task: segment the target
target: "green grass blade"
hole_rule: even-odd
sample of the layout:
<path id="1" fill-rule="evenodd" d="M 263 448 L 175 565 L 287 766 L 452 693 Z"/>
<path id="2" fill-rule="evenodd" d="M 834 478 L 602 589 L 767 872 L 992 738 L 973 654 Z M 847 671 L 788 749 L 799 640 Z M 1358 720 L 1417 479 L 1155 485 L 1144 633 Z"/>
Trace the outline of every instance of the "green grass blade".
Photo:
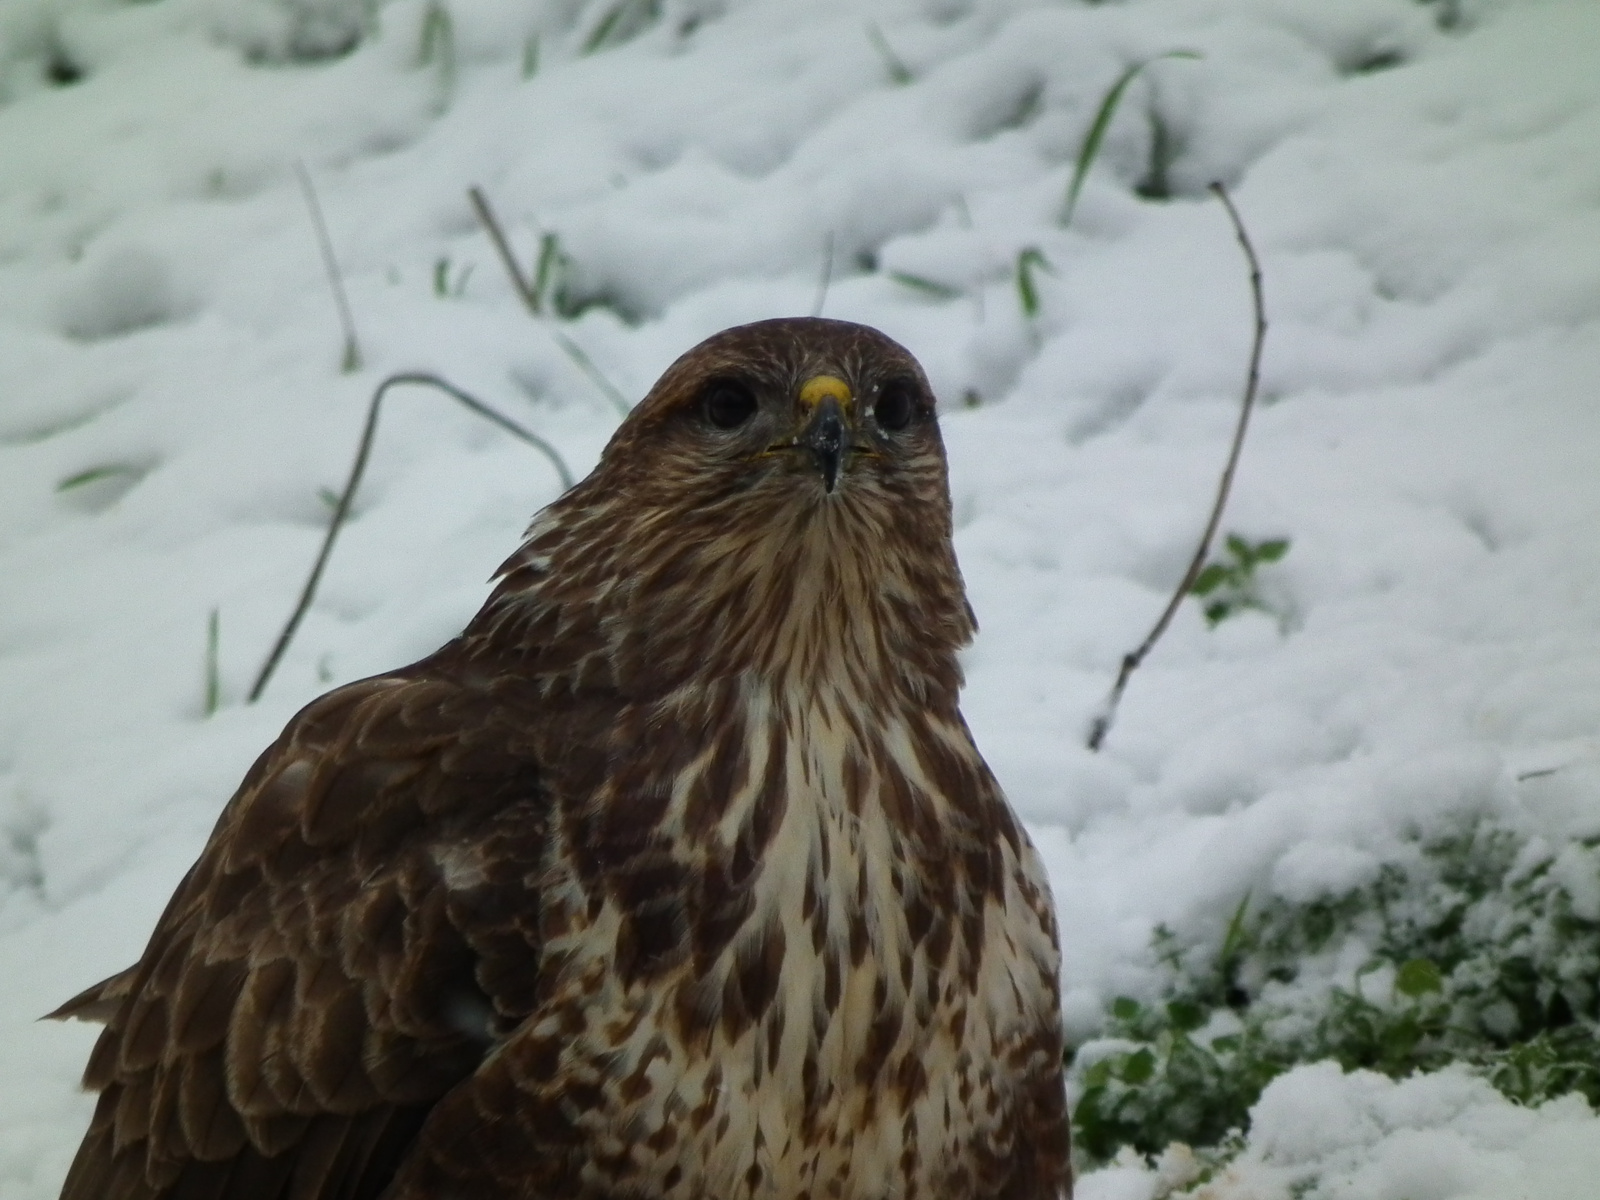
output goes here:
<path id="1" fill-rule="evenodd" d="M 1016 283 L 1021 307 L 1025 317 L 1032 319 L 1038 314 L 1041 305 L 1034 273 L 1037 269 L 1053 274 L 1051 266 L 1042 252 L 1036 247 L 1028 247 L 1019 252 L 1016 269 Z"/>
<path id="2" fill-rule="evenodd" d="M 220 706 L 220 670 L 219 665 L 220 611 L 218 607 L 212 607 L 208 619 L 205 664 L 205 697 L 204 712 L 207 717 L 214 715 Z"/>
<path id="3" fill-rule="evenodd" d="M 558 235 L 553 232 L 546 232 L 541 236 L 539 253 L 532 287 L 530 291 L 532 309 L 536 314 L 542 312 L 545 296 L 553 281 L 554 274 L 559 263 L 561 255 Z"/>
<path id="4" fill-rule="evenodd" d="M 894 51 L 876 22 L 868 22 L 865 28 L 867 36 L 883 60 L 892 82 L 898 86 L 904 86 L 914 81 L 914 73 Z"/>
<path id="5" fill-rule="evenodd" d="M 1104 96 L 1086 134 L 1075 163 L 1060 222 L 1063 228 L 1070 223 L 1082 187 L 1097 156 L 1106 133 L 1127 88 L 1142 71 L 1153 63 L 1166 59 L 1198 60 L 1203 56 L 1195 51 L 1176 50 L 1135 62 L 1125 69 Z"/>
<path id="6" fill-rule="evenodd" d="M 617 0 L 584 41 L 580 54 L 586 56 L 613 45 L 619 45 L 635 36 L 660 16 L 660 0 Z"/>
<path id="7" fill-rule="evenodd" d="M 937 299 L 953 299 L 959 297 L 962 293 L 961 289 L 921 276 L 905 272 L 893 271 L 887 273 L 888 278 L 901 285 Z"/>
<path id="8" fill-rule="evenodd" d="M 56 487 L 57 493 L 70 491 L 105 479 L 138 476 L 142 474 L 139 468 L 126 464 L 106 464 L 81 471 L 59 482 Z"/>

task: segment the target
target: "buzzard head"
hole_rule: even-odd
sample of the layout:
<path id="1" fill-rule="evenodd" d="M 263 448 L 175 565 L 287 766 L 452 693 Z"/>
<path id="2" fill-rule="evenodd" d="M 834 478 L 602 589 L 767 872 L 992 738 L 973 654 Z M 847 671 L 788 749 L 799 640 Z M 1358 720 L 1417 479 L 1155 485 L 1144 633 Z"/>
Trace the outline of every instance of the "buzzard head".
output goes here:
<path id="1" fill-rule="evenodd" d="M 874 329 L 844 321 L 794 318 L 764 321 L 719 332 L 677 359 L 619 428 L 592 474 L 535 520 L 523 549 L 507 564 L 504 590 L 548 614 L 559 604 L 569 624 L 586 607 L 617 676 L 672 686 L 691 674 L 721 676 L 746 670 L 813 682 L 843 673 L 856 683 L 906 684 L 923 700 L 933 687 L 954 693 L 960 681 L 954 655 L 975 629 L 951 545 L 951 519 L 945 455 L 928 378 L 908 350 Z"/>

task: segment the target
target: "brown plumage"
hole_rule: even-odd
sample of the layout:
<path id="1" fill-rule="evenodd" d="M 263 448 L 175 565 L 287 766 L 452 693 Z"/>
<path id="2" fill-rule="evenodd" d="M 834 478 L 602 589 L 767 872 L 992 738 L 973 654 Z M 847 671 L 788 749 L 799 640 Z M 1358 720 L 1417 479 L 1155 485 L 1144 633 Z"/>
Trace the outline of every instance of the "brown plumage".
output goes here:
<path id="1" fill-rule="evenodd" d="M 876 331 L 842 322 L 794 318 L 725 330 L 678 360 L 617 432 L 592 475 L 539 515 L 463 635 L 413 666 L 338 688 L 304 708 L 247 774 L 134 967 L 71 1000 L 57 1013 L 106 1021 L 84 1077 L 100 1102 L 63 1190 L 64 1200 L 498 1200 L 840 1198 L 844 1200 L 1054 1200 L 1070 1191 L 1054 919 L 1044 872 L 960 718 L 958 652 L 975 630 L 952 549 L 945 461 L 926 378 L 909 353 Z"/>

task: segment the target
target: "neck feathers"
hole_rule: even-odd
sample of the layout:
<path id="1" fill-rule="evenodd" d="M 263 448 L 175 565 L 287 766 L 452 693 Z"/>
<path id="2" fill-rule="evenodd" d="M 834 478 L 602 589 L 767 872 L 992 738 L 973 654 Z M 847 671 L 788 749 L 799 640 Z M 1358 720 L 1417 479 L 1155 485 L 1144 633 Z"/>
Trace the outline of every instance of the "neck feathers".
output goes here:
<path id="1" fill-rule="evenodd" d="M 893 496 L 822 497 L 757 512 L 751 499 L 735 497 L 686 514 L 629 508 L 587 495 L 592 479 L 538 516 L 520 550 L 501 568 L 499 586 L 467 633 L 521 656 L 529 671 L 556 687 L 610 686 L 633 698 L 660 697 L 686 685 L 742 676 L 757 676 L 780 693 L 844 693 L 870 706 L 893 706 L 896 700 L 953 711 L 962 677 L 956 655 L 976 631 L 950 541 L 949 509 L 896 503 Z"/>

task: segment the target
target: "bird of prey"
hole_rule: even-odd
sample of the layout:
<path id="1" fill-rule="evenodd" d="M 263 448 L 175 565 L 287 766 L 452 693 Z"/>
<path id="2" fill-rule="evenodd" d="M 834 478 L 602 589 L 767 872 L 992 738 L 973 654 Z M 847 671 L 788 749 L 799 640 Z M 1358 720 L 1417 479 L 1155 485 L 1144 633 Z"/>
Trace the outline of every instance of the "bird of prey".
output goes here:
<path id="1" fill-rule="evenodd" d="M 304 707 L 250 769 L 134 964 L 53 1013 L 105 1022 L 84 1074 L 99 1103 L 61 1193 L 68 1200 L 1057 1200 L 1070 1194 L 1055 917 L 1045 873 L 958 711 L 958 656 L 976 629 L 953 552 L 946 464 L 929 383 L 910 353 L 874 329 L 827 319 L 777 319 L 725 330 L 678 359 L 616 432 L 591 475 L 539 514 L 462 635 L 414 665 L 337 688 Z"/>

